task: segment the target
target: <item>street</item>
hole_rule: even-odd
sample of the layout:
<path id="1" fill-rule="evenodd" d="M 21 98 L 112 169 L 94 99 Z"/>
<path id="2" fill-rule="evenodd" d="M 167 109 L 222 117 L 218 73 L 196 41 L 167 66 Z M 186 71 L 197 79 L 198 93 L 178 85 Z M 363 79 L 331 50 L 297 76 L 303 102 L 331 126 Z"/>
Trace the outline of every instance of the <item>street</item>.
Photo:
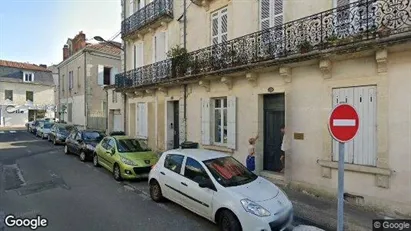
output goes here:
<path id="1" fill-rule="evenodd" d="M 46 140 L 42 140 L 23 130 L 17 130 L 13 132 L 0 130 L 0 217 L 10 214 L 24 218 L 31 218 L 38 215 L 48 220 L 48 226 L 38 230 L 83 230 L 87 231 L 122 230 L 189 230 L 206 231 L 219 230 L 216 225 L 171 202 L 155 203 L 150 199 L 146 180 L 135 182 L 116 182 L 110 173 L 102 168 L 95 168 L 90 162 L 82 163 L 77 156 L 63 154 L 63 145 L 55 146 Z M 31 230 L 28 228 L 13 228 L 10 230 Z M 294 226 L 302 225 L 295 222 Z M 3 225 L 0 221 L 0 231 Z"/>

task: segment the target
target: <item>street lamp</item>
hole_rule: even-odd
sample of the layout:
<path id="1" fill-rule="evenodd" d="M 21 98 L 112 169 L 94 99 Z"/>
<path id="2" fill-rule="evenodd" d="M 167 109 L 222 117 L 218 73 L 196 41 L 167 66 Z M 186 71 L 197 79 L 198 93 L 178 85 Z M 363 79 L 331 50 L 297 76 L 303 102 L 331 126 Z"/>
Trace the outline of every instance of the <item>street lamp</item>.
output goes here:
<path id="1" fill-rule="evenodd" d="M 111 41 L 108 41 L 104 39 L 100 36 L 96 36 L 93 38 L 97 41 L 101 42 L 105 42 L 113 46 L 122 50 L 124 50 L 122 47 L 116 44 Z"/>

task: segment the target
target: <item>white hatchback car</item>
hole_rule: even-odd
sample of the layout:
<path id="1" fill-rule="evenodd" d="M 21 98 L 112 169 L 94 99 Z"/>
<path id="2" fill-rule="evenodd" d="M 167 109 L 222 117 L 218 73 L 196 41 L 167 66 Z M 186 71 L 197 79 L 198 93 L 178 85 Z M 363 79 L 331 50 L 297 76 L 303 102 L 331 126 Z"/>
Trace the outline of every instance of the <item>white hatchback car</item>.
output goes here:
<path id="1" fill-rule="evenodd" d="M 221 230 L 228 231 L 260 231 L 285 230 L 291 223 L 293 219 L 293 205 L 284 192 L 271 182 L 252 173 L 243 165 L 231 156 L 219 152 L 201 149 L 177 149 L 164 152 L 157 163 L 150 172 L 149 177 L 150 194 L 152 199 L 157 202 L 161 201 L 164 197 L 218 224 Z"/>

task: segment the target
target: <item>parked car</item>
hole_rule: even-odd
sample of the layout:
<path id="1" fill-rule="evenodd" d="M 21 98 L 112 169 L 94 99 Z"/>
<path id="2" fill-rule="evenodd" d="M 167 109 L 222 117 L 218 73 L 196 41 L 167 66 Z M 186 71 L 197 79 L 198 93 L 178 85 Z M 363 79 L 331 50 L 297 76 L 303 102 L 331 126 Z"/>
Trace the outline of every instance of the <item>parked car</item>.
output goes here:
<path id="1" fill-rule="evenodd" d="M 44 120 L 38 119 L 34 120 L 36 121 L 32 121 L 34 122 L 30 125 L 29 130 L 31 133 L 36 134 L 36 130 L 40 122 L 44 122 Z"/>
<path id="2" fill-rule="evenodd" d="M 101 165 L 112 173 L 115 180 L 119 181 L 125 179 L 147 178 L 152 166 L 158 162 L 158 155 L 149 149 L 144 141 L 126 136 L 109 136 L 104 138 L 99 145 L 97 145 L 95 154 L 93 158 L 93 164 L 97 167 Z"/>
<path id="3" fill-rule="evenodd" d="M 44 124 L 45 123 L 47 122 L 43 120 L 42 120 L 40 121 L 39 122 L 36 126 L 35 129 L 35 135 L 39 137 L 39 132 L 41 129 L 41 128 Z"/>
<path id="4" fill-rule="evenodd" d="M 37 128 L 36 134 L 37 136 L 42 138 L 43 139 L 47 138 L 49 133 L 51 132 L 51 129 L 53 125 L 53 123 L 45 122 L 43 123 L 39 123 L 41 124 L 39 128 Z"/>
<path id="5" fill-rule="evenodd" d="M 92 160 L 96 145 L 105 137 L 104 132 L 93 130 L 85 130 L 73 129 L 70 134 L 65 141 L 65 145 L 64 150 L 65 154 L 75 154 L 79 156 L 81 161 Z"/>
<path id="6" fill-rule="evenodd" d="M 274 184 L 267 180 L 252 173 L 242 164 L 232 157 L 223 153 L 209 150 L 195 149 L 179 149 L 165 152 L 150 172 L 149 177 L 150 196 L 154 201 L 158 202 L 165 198 L 175 202 L 219 225 L 221 230 L 235 231 L 240 230 L 251 230 L 255 231 L 266 230 L 284 230 L 290 225 L 293 219 L 293 205 L 284 192 Z"/>
<path id="7" fill-rule="evenodd" d="M 55 123 L 51 129 L 51 131 L 48 135 L 48 141 L 54 142 L 52 143 L 55 145 L 60 144 L 64 144 L 67 137 L 70 133 L 70 132 L 73 128 L 73 126 L 65 124 L 57 123 Z"/>

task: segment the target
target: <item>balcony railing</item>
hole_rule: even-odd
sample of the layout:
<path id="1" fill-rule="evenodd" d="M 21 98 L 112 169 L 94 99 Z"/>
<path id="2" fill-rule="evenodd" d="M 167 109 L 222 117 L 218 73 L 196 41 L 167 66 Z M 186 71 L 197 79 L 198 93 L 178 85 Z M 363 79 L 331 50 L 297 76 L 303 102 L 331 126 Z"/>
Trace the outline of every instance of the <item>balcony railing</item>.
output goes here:
<path id="1" fill-rule="evenodd" d="M 316 51 L 324 51 L 333 48 L 371 40 L 389 41 L 401 34 L 411 40 L 411 0 L 362 0 L 354 3 L 329 10 L 251 34 L 247 35 L 222 43 L 185 54 L 184 63 L 178 62 L 174 59 L 152 64 L 116 76 L 116 87 L 120 88 L 127 87 L 137 87 L 166 82 L 187 77 L 220 73 L 227 71 L 234 71 L 240 68 L 263 62 Z"/>
<path id="2" fill-rule="evenodd" d="M 164 16 L 169 16 L 167 17 L 173 18 L 173 0 L 155 0 L 144 7 L 133 14 L 122 22 L 122 27 L 121 31 L 122 33 L 122 37 L 125 37 L 131 33 L 141 29 L 146 26 L 152 23 L 158 19 Z"/>

